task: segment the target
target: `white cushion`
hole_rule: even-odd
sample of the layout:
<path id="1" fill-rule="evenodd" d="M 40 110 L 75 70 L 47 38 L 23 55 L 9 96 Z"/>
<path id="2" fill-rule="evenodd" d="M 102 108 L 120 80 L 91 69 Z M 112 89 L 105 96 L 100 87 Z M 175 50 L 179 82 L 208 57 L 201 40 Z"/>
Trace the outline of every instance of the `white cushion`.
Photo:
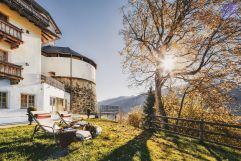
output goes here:
<path id="1" fill-rule="evenodd" d="M 76 137 L 82 140 L 87 140 L 92 138 L 92 136 L 90 132 L 89 131 L 79 130 L 76 132 Z"/>
<path id="2" fill-rule="evenodd" d="M 73 121 L 72 116 L 72 115 L 69 117 L 62 117 L 64 121 L 67 121 L 65 122 L 69 123 Z M 58 113 L 59 113 L 61 117 L 61 115 L 65 115 L 69 114 L 68 111 L 59 111 Z"/>
<path id="3" fill-rule="evenodd" d="M 68 114 L 68 111 L 59 111 L 60 116 L 61 114 L 65 115 L 63 114 Z"/>
<path id="4" fill-rule="evenodd" d="M 79 125 L 75 124 L 71 127 L 76 128 L 82 127 Z"/>
<path id="5" fill-rule="evenodd" d="M 95 126 L 96 130 L 96 134 L 97 136 L 101 134 L 102 130 L 103 129 L 99 126 Z"/>
<path id="6" fill-rule="evenodd" d="M 51 112 L 45 111 L 31 111 L 31 112 L 33 115 L 38 114 L 49 114 Z"/>
<path id="7" fill-rule="evenodd" d="M 68 123 L 69 123 L 73 121 L 72 117 L 63 117 L 63 120 L 67 122 Z"/>
<path id="8" fill-rule="evenodd" d="M 41 125 L 45 125 L 43 126 L 42 127 L 42 128 L 50 133 L 58 133 L 61 128 L 57 125 L 55 123 L 51 118 L 48 118 L 44 119 L 37 119 L 40 124 Z M 50 127 L 45 127 L 45 126 L 49 126 Z M 54 128 L 54 132 L 53 130 Z M 51 127 L 53 128 L 50 128 Z"/>
<path id="9" fill-rule="evenodd" d="M 83 126 L 88 124 L 88 122 L 84 121 L 80 121 L 75 124 Z"/>

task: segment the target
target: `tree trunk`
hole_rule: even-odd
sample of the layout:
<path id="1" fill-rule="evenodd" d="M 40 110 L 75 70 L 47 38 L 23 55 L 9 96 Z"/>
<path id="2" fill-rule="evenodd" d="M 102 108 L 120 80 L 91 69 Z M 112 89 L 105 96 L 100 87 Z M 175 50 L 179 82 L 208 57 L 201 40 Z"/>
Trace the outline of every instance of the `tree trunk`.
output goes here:
<path id="1" fill-rule="evenodd" d="M 178 118 L 180 118 L 183 107 L 185 98 L 188 90 L 189 88 L 188 86 L 185 90 L 183 95 L 182 98 L 179 111 L 178 114 Z M 177 120 L 176 123 L 177 126 L 179 121 L 179 120 Z"/>
<path id="2" fill-rule="evenodd" d="M 159 112 L 161 116 L 164 116 L 164 118 L 161 118 L 164 124 L 163 123 L 163 128 L 166 129 L 168 129 L 168 124 L 167 126 L 168 120 L 167 115 L 165 110 L 162 98 L 162 86 L 164 85 L 165 79 L 162 78 L 160 74 L 161 71 L 159 70 L 157 70 L 155 76 L 155 93 L 156 101 L 155 99 L 156 107 L 157 107 Z"/>

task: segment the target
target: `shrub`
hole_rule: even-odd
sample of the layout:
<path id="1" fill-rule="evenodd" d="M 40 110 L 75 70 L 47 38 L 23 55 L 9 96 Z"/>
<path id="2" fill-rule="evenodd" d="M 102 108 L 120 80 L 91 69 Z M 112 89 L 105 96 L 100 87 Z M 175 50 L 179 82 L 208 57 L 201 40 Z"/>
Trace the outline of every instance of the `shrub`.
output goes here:
<path id="1" fill-rule="evenodd" d="M 141 107 L 134 107 L 132 111 L 128 113 L 128 123 L 133 126 L 135 127 L 139 127 L 137 128 L 141 127 L 141 125 L 143 121 L 143 111 Z"/>
<path id="2" fill-rule="evenodd" d="M 211 100 L 205 100 L 196 93 L 193 93 L 186 96 L 184 104 L 181 115 L 181 118 L 199 120 L 203 119 L 205 121 L 220 123 L 235 124 L 239 125 L 238 120 L 241 118 L 238 116 L 234 116 L 227 107 L 223 106 L 216 107 L 206 103 Z M 241 147 L 241 143 L 231 137 L 232 136 L 241 137 L 241 130 L 228 127 L 212 126 L 205 123 L 205 130 L 214 132 L 219 133 L 223 133 L 230 136 L 230 137 L 219 136 L 210 134 L 205 134 L 205 138 L 210 140 L 225 143 L 229 143 L 227 144 Z M 170 93 L 164 97 L 166 110 L 169 117 L 178 117 L 178 111 L 180 107 L 180 98 L 175 93 Z M 177 125 L 199 129 L 199 123 L 187 122 L 183 121 L 179 121 Z M 183 128 L 179 128 L 178 131 L 186 134 L 194 136 L 199 137 L 199 133 L 195 131 L 190 130 Z M 169 124 L 175 124 L 178 122 L 175 120 L 169 119 Z M 172 130 L 178 130 L 171 126 L 169 128 Z"/>
<path id="3" fill-rule="evenodd" d="M 119 114 L 117 116 L 117 122 L 122 123 L 127 123 L 128 122 L 127 119 L 128 121 L 128 116 L 123 112 L 119 112 Z"/>

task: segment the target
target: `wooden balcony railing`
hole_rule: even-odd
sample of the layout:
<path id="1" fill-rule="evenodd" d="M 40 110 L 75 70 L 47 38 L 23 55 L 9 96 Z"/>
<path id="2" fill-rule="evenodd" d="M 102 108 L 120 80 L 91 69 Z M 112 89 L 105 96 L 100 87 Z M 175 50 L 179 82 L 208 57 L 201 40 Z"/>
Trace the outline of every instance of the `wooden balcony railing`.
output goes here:
<path id="1" fill-rule="evenodd" d="M 51 77 L 48 77 L 44 75 L 41 75 L 41 79 L 42 83 L 45 83 L 50 85 L 61 90 L 65 91 L 65 85 L 57 80 Z"/>
<path id="2" fill-rule="evenodd" d="M 11 36 L 16 38 L 20 40 L 22 40 L 22 30 L 15 26 L 7 22 L 0 20 L 0 30 L 6 33 Z"/>
<path id="3" fill-rule="evenodd" d="M 12 48 L 15 48 L 19 46 L 22 42 L 22 30 L 15 26 L 7 22 L 0 20 L 0 34 L 1 38 L 5 40 L 6 41 L 11 44 Z"/>
<path id="4" fill-rule="evenodd" d="M 20 66 L 10 63 L 2 61 L 0 61 L 0 78 L 2 78 L 16 81 L 18 82 L 23 79 L 22 77 L 21 72 L 23 68 Z"/>

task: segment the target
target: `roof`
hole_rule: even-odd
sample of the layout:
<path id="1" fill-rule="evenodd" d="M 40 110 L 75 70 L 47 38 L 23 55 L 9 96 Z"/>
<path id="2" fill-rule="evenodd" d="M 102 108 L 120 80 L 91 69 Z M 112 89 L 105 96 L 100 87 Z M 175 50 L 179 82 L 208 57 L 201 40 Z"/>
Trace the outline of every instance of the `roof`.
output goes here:
<path id="1" fill-rule="evenodd" d="M 42 48 L 42 52 L 45 56 L 50 57 L 56 57 L 56 55 L 57 53 L 59 57 L 76 57 L 82 60 L 83 61 L 88 63 L 92 65 L 96 68 L 97 68 L 97 64 L 91 59 L 75 51 L 68 47 L 63 47 L 53 46 L 47 45 L 49 46 L 43 46 Z"/>
<path id="2" fill-rule="evenodd" d="M 56 33 L 61 35 L 62 34 L 59 28 L 53 19 L 48 11 L 46 10 L 34 0 L 13 0 L 15 1 L 9 0 L 0 0 L 0 2 L 2 2 L 9 6 L 12 9 L 16 11 L 22 16 L 26 17 L 28 19 L 36 25 L 43 29 L 47 29 L 47 26 L 48 28 L 50 24 L 49 24 L 50 22 L 54 25 Z M 33 10 L 35 10 L 39 12 L 38 14 L 46 15 L 41 18 L 35 16 Z"/>
<path id="3" fill-rule="evenodd" d="M 28 0 L 29 2 L 30 3 L 38 10 L 46 14 L 49 18 L 51 22 L 52 22 L 56 29 L 56 33 L 58 34 L 62 34 L 61 31 L 56 23 L 49 12 L 46 10 L 39 4 L 34 0 Z"/>

